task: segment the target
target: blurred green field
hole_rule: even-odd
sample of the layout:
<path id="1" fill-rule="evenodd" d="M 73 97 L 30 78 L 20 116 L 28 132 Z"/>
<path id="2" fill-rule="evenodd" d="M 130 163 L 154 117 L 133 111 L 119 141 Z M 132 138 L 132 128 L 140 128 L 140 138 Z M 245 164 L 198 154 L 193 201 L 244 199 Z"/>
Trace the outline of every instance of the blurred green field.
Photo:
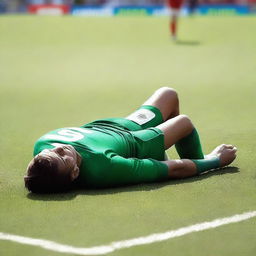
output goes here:
<path id="1" fill-rule="evenodd" d="M 169 39 L 167 18 L 148 18 L 134 17 L 116 18 L 42 17 L 16 16 L 1 16 L 0 21 L 0 151 L 0 232 L 45 239 L 80 247 L 90 247 L 165 231 L 243 212 L 256 210 L 256 178 L 255 161 L 256 121 L 255 117 L 256 103 L 256 17 L 207 17 L 181 18 L 179 33 L 180 41 L 175 44 Z M 54 195 L 31 195 L 24 189 L 23 180 L 25 169 L 32 156 L 33 142 L 43 134 L 58 127 L 76 126 L 95 119 L 107 117 L 125 116 L 135 109 L 159 86 L 170 86 L 176 88 L 180 96 L 181 112 L 189 115 L 200 132 L 202 143 L 206 153 L 218 144 L 231 143 L 238 147 L 238 157 L 233 167 L 199 177 L 178 181 L 172 181 L 162 184 L 153 184 L 103 190 L 86 190 Z M 253 256 L 256 252 L 256 218 L 243 222 L 224 226 L 216 229 L 195 233 L 163 242 L 120 250 L 108 255 L 161 256 L 170 255 L 205 256 L 220 255 L 231 256 Z M 0 255 L 8 256 L 17 255 L 37 256 L 46 255 L 54 256 L 62 254 L 35 247 L 0 240 Z M 170 157 L 176 157 L 176 152 L 169 150 Z"/>

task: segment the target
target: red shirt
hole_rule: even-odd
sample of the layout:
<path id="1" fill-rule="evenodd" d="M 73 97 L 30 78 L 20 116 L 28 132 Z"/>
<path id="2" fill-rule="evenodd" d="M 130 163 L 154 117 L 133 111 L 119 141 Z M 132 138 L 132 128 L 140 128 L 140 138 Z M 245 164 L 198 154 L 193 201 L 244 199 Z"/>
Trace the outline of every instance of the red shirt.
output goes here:
<path id="1" fill-rule="evenodd" d="M 183 3 L 183 0 L 166 0 L 167 5 L 171 8 L 174 9 L 180 9 Z"/>

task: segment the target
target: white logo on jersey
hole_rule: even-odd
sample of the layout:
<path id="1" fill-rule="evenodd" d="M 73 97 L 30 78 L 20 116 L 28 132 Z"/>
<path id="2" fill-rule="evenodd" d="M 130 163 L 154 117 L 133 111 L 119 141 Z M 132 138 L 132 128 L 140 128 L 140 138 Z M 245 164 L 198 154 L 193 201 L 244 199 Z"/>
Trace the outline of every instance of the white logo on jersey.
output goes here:
<path id="1" fill-rule="evenodd" d="M 80 140 L 84 138 L 86 136 L 83 134 L 89 134 L 94 132 L 90 130 L 83 128 L 71 127 L 69 128 L 65 128 L 58 131 L 57 134 L 48 134 L 44 136 L 46 139 L 59 140 L 65 141 L 68 142 L 72 142 Z"/>

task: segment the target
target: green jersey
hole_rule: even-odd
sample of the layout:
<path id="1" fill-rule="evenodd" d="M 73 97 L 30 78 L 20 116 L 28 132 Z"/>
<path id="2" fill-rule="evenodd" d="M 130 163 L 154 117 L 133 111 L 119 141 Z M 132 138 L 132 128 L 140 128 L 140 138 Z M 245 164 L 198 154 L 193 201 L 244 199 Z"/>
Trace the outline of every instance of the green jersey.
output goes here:
<path id="1" fill-rule="evenodd" d="M 60 144 L 71 144 L 82 157 L 82 162 L 80 168 L 80 173 L 77 182 L 84 187 L 109 187 L 150 182 L 156 182 L 168 178 L 168 166 L 159 161 L 164 160 L 164 145 L 162 132 L 156 128 L 151 128 L 135 131 L 131 131 L 124 127 L 108 120 L 99 120 L 80 127 L 71 127 L 58 129 L 50 132 L 41 137 L 35 144 L 34 151 L 34 155 L 36 155 L 45 149 L 50 149 Z"/>

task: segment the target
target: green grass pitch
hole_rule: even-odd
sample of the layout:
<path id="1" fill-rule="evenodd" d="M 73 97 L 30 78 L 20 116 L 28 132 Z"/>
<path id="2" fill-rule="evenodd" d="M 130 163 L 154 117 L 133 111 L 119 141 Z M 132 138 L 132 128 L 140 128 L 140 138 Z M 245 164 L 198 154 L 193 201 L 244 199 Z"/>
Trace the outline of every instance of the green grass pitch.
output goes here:
<path id="1" fill-rule="evenodd" d="M 179 41 L 176 45 L 169 39 L 167 18 L 117 17 L 111 18 L 1 16 L 0 21 L 0 197 L 0 232 L 50 240 L 79 247 L 89 247 L 170 230 L 243 212 L 256 210 L 256 175 L 255 160 L 256 121 L 255 117 L 256 103 L 256 17 L 208 17 L 182 18 L 179 25 Z M 205 153 L 220 143 L 232 143 L 238 147 L 238 157 L 231 168 L 190 179 L 165 183 L 104 190 L 85 190 L 62 194 L 41 196 L 28 194 L 23 185 L 23 177 L 26 167 L 32 156 L 33 143 L 38 137 L 52 129 L 68 126 L 76 126 L 95 119 L 107 117 L 125 116 L 135 109 L 159 86 L 170 86 L 176 88 L 180 95 L 181 112 L 189 115 L 200 133 Z M 167 255 L 206 256 L 222 255 L 229 256 L 254 256 L 256 251 L 256 218 L 246 221 L 196 233 L 162 242 L 119 250 L 108 255 L 163 256 Z M 36 247 L 0 240 L 0 255 L 8 256 L 17 255 L 38 256 L 45 255 L 56 256 L 61 254 Z M 176 157 L 176 152 L 169 150 L 170 157 Z"/>

